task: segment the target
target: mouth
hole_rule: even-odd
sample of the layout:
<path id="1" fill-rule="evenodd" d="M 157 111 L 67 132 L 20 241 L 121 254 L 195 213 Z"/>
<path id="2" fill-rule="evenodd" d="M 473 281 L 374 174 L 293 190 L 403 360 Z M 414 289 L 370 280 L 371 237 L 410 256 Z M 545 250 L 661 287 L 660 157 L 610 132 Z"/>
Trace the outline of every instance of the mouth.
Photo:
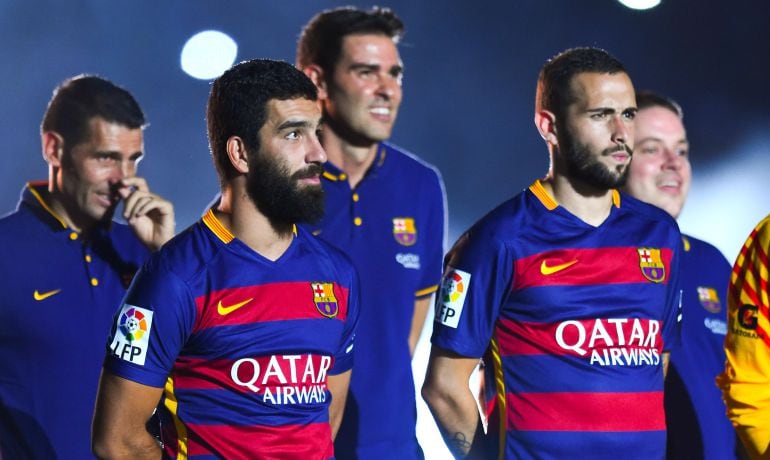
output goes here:
<path id="1" fill-rule="evenodd" d="M 628 163 L 631 158 L 631 150 L 627 146 L 623 145 L 615 148 L 609 149 L 608 150 L 607 154 L 617 162 L 620 163 Z"/>
<path id="2" fill-rule="evenodd" d="M 676 178 L 666 178 L 658 181 L 657 188 L 667 193 L 674 194 L 678 195 L 681 191 L 682 181 Z"/>
<path id="3" fill-rule="evenodd" d="M 312 164 L 307 167 L 293 174 L 293 177 L 297 182 L 305 184 L 314 185 L 320 184 L 321 180 L 320 179 L 321 175 L 323 172 L 323 166 L 316 164 Z"/>
<path id="4" fill-rule="evenodd" d="M 112 193 L 106 192 L 108 193 L 104 193 L 97 192 L 95 195 L 96 200 L 99 205 L 106 208 L 109 208 L 115 205 L 119 200 L 118 196 Z"/>
<path id="5" fill-rule="evenodd" d="M 369 108 L 369 113 L 376 119 L 383 121 L 390 121 L 392 118 L 392 111 L 390 107 L 384 107 L 378 106 Z"/>

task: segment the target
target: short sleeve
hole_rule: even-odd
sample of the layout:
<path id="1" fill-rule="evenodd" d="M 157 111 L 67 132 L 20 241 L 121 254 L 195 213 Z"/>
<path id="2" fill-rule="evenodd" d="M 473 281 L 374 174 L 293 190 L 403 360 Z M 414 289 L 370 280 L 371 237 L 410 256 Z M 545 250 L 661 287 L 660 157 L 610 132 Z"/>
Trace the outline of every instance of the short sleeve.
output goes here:
<path id="1" fill-rule="evenodd" d="M 186 342 L 192 331 L 196 315 L 196 307 L 187 287 L 178 277 L 171 272 L 160 267 L 155 259 L 155 264 L 151 263 L 145 266 L 136 276 L 114 318 L 110 336 L 107 343 L 107 356 L 105 360 L 105 369 L 118 376 L 143 384 L 156 387 L 163 387 L 181 349 Z"/>
<path id="2" fill-rule="evenodd" d="M 489 345 L 494 326 L 506 297 L 510 291 L 513 278 L 513 258 L 509 250 L 492 235 L 472 230 L 461 237 L 447 256 L 440 292 L 436 299 L 435 321 L 432 344 L 466 357 L 481 357 Z"/>

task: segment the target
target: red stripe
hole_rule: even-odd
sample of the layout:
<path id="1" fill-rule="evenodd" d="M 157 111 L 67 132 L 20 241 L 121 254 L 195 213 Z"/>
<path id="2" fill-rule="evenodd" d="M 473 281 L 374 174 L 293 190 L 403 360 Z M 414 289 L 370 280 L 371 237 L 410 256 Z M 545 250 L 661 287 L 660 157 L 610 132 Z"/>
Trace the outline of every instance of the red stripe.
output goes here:
<path id="1" fill-rule="evenodd" d="M 329 423 L 315 423 L 306 425 L 262 426 L 198 425 L 188 424 L 188 456 L 213 454 L 223 458 L 247 458 L 301 460 L 313 458 L 330 458 L 334 456 Z M 171 450 L 178 448 L 175 443 L 167 443 L 167 453 L 176 458 L 177 453 Z"/>
<path id="2" fill-rule="evenodd" d="M 662 350 L 662 324 L 655 320 L 630 318 L 626 319 L 602 319 L 572 320 L 556 323 L 530 323 L 499 319 L 496 326 L 495 335 L 501 356 L 526 355 L 550 355 L 589 356 L 591 350 L 624 349 L 629 353 L 639 353 L 631 350 Z"/>
<path id="3" fill-rule="evenodd" d="M 507 414 L 508 430 L 552 431 L 620 432 L 651 431 L 665 430 L 665 418 L 663 410 L 663 392 L 644 392 L 642 393 L 546 393 L 506 394 L 508 409 Z"/>
<path id="4" fill-rule="evenodd" d="M 333 358 L 323 355 L 295 355 L 262 356 L 247 360 L 210 360 L 181 357 L 176 362 L 171 374 L 176 389 L 211 389 L 228 388 L 241 392 L 255 392 L 262 395 L 267 387 L 275 394 L 277 388 L 281 388 L 281 394 L 285 394 L 285 389 L 309 390 L 313 389 L 321 391 L 321 385 L 325 392 L 328 369 L 333 365 Z"/>
<path id="5" fill-rule="evenodd" d="M 193 332 L 215 326 L 249 324 L 247 323 L 303 319 L 321 319 L 326 318 L 314 301 L 314 293 L 310 282 L 292 282 L 288 283 L 276 283 L 225 289 L 217 291 L 212 291 L 203 296 L 196 298 L 197 319 Z M 338 309 L 335 318 L 344 321 L 347 315 L 348 297 L 348 289 L 334 283 L 333 289 Z M 231 307 L 250 299 L 247 303 L 234 310 L 222 314 L 222 310 L 217 310 L 220 305 L 225 308 Z"/>
<path id="6" fill-rule="evenodd" d="M 562 249 L 535 254 L 515 261 L 514 291 L 536 286 L 647 283 L 653 282 L 644 276 L 640 263 L 640 257 L 636 247 L 613 247 L 596 249 Z M 670 248 L 661 248 L 661 260 L 666 271 L 661 283 L 665 284 L 669 281 L 672 252 Z M 546 268 L 569 263 L 577 260 L 577 262 L 556 272 L 542 274 L 542 264 L 546 262 Z"/>

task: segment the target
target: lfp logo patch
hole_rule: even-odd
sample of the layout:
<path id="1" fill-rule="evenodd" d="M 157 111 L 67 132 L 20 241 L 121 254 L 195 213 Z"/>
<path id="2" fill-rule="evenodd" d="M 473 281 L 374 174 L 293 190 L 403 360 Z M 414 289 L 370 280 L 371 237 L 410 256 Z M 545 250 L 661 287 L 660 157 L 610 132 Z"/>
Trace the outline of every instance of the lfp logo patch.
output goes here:
<path id="1" fill-rule="evenodd" d="M 121 359 L 135 364 L 144 365 L 151 331 L 153 315 L 154 311 L 124 303 L 119 314 L 113 338 L 110 348 L 115 356 Z"/>
<path id="2" fill-rule="evenodd" d="M 665 267 L 661 257 L 661 250 L 654 248 L 639 248 L 637 249 L 639 256 L 639 264 L 643 275 L 647 279 L 655 283 L 661 283 L 665 278 Z"/>
<path id="3" fill-rule="evenodd" d="M 325 317 L 332 318 L 338 314 L 339 308 L 338 303 L 333 290 L 333 283 L 311 283 L 311 285 L 314 297 L 314 303 L 319 312 Z"/>
<path id="4" fill-rule="evenodd" d="M 467 272 L 450 267 L 448 269 L 442 281 L 441 290 L 436 308 L 435 320 L 448 327 L 457 328 L 464 306 L 464 304 L 468 289 L 471 275 Z"/>
<path id="5" fill-rule="evenodd" d="M 413 218 L 405 217 L 403 218 L 393 218 L 393 233 L 396 241 L 405 246 L 412 246 L 416 241 L 417 233 Z"/>

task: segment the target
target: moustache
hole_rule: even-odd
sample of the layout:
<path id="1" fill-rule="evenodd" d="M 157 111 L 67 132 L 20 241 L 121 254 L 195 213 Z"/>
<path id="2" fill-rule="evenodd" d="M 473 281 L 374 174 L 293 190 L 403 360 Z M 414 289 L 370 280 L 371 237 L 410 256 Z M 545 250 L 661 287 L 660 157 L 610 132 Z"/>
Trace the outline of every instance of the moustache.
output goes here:
<path id="1" fill-rule="evenodd" d="M 634 155 L 633 154 L 633 150 L 628 146 L 624 144 L 611 148 L 604 151 L 605 155 L 610 155 L 617 152 L 622 152 L 626 153 L 630 156 Z"/>
<path id="2" fill-rule="evenodd" d="M 319 164 L 312 164 L 305 168 L 296 172 L 291 176 L 295 180 L 299 180 L 307 178 L 311 178 L 320 176 L 324 171 L 323 167 Z"/>

